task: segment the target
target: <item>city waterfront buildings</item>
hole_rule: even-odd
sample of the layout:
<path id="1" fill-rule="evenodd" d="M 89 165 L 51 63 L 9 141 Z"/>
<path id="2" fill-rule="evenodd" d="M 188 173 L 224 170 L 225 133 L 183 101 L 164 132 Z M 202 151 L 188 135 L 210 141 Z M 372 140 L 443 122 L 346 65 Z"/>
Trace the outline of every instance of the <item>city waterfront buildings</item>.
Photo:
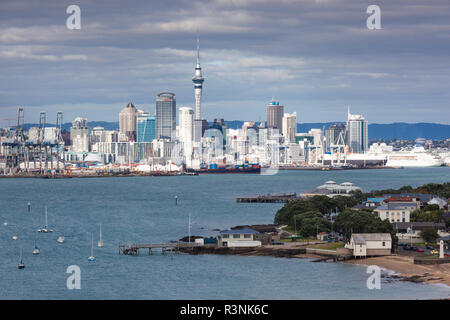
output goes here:
<path id="1" fill-rule="evenodd" d="M 192 155 L 193 151 L 194 131 L 194 112 L 192 108 L 186 107 L 180 107 L 179 110 L 179 139 L 183 144 L 184 155 L 187 162 L 191 160 Z"/>
<path id="2" fill-rule="evenodd" d="M 348 116 L 346 129 L 347 131 L 346 135 L 347 139 L 347 143 L 350 152 L 355 153 L 365 153 L 368 149 L 368 123 L 362 115 L 350 114 L 350 108 L 348 108 Z"/>
<path id="3" fill-rule="evenodd" d="M 282 128 L 284 111 L 284 106 L 279 103 L 278 101 L 272 100 L 266 105 L 267 111 L 267 128 L 272 129 L 277 129 L 280 133 L 282 132 Z"/>
<path id="4" fill-rule="evenodd" d="M 122 136 L 126 137 L 130 140 L 136 141 L 136 120 L 138 112 L 136 108 L 132 103 L 131 100 L 121 112 L 120 111 L 119 118 L 119 131 Z"/>
<path id="5" fill-rule="evenodd" d="M 297 115 L 295 111 L 294 113 L 290 114 L 289 113 L 285 113 L 282 119 L 282 132 L 286 142 L 295 142 L 295 138 L 297 131 Z"/>
<path id="6" fill-rule="evenodd" d="M 176 140 L 176 103 L 175 94 L 171 92 L 162 92 L 157 95 L 156 104 L 156 138 L 161 139 Z"/>
<path id="7" fill-rule="evenodd" d="M 152 142 L 155 138 L 156 140 L 156 117 L 152 116 L 151 116 L 147 113 L 142 113 L 137 116 L 136 121 L 136 128 L 137 142 Z"/>
<path id="8" fill-rule="evenodd" d="M 78 117 L 73 121 L 72 126 L 70 130 L 71 142 L 71 151 L 76 152 L 89 152 L 89 136 L 87 119 Z"/>

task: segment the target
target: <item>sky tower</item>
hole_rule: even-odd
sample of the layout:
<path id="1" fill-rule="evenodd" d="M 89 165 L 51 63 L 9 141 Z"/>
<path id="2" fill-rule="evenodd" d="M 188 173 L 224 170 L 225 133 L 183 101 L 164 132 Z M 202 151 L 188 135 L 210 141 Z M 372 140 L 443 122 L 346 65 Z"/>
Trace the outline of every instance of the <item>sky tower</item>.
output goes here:
<path id="1" fill-rule="evenodd" d="M 194 78 L 193 76 L 192 80 L 194 84 L 194 91 L 196 103 L 196 107 L 195 120 L 201 120 L 201 103 L 202 89 L 202 85 L 204 81 L 204 79 L 202 76 L 200 63 L 199 52 L 199 38 L 197 38 L 197 57 L 195 71 Z"/>

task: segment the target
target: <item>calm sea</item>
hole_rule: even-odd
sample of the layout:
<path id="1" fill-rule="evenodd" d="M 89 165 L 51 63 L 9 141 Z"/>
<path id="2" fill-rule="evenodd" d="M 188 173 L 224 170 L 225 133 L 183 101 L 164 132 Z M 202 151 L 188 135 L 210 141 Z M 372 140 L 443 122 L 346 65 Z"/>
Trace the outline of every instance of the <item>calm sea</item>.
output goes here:
<path id="1" fill-rule="evenodd" d="M 306 191 L 328 180 L 334 180 L 339 183 L 349 181 L 366 190 L 405 186 L 418 186 L 425 183 L 450 181 L 450 168 L 442 168 L 338 171 L 283 171 L 273 176 L 247 175 L 211 175 L 166 177 L 99 178 L 50 180 L 42 179 L 0 179 L 0 299 L 348 299 L 413 299 L 449 297 L 450 289 L 442 286 L 419 284 L 398 281 L 392 282 L 382 281 L 381 290 L 369 290 L 366 286 L 367 275 L 365 267 L 334 263 L 313 263 L 303 259 L 209 255 L 191 256 L 186 254 L 125 256 L 118 254 L 118 244 L 162 242 L 178 239 L 188 234 L 188 213 L 192 216 L 192 235 L 216 235 L 215 229 L 222 229 L 241 224 L 262 224 L 271 223 L 280 204 L 244 204 L 235 202 L 236 196 Z M 81 270 L 81 290 L 67 290 L 67 268 L 71 265 L 78 265 Z M 95 262 L 88 262 L 91 248 L 91 233 L 98 240 L 100 222 L 103 229 L 104 248 L 94 248 Z M 49 225 L 55 232 L 47 234 L 36 233 L 36 229 L 44 225 L 44 206 L 48 206 Z M 23 258 L 26 268 L 17 270 L 20 247 L 23 247 Z M 32 256 L 35 240 L 42 251 L 40 255 Z M 56 238 L 61 235 L 67 240 L 64 244 L 57 243 Z M 12 235 L 19 235 L 19 240 L 13 242 Z M 27 202 L 31 203 L 31 214 L 27 210 Z M 175 195 L 179 204 L 175 205 Z"/>

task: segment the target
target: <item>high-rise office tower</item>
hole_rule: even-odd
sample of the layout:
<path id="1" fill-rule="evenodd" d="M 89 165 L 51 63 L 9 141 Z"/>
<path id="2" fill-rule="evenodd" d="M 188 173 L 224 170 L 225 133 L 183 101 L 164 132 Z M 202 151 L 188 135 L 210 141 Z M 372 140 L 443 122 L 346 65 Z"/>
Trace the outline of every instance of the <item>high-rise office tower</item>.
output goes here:
<path id="1" fill-rule="evenodd" d="M 350 114 L 350 108 L 348 108 L 348 117 L 347 124 L 346 128 L 347 132 L 346 136 L 347 142 L 350 152 L 355 153 L 365 153 L 368 149 L 368 123 L 362 115 Z"/>
<path id="2" fill-rule="evenodd" d="M 136 120 L 138 111 L 137 110 L 134 105 L 130 102 L 129 102 L 125 108 L 119 113 L 119 132 L 124 135 L 128 137 L 128 139 L 136 141 Z"/>
<path id="3" fill-rule="evenodd" d="M 137 142 L 152 142 L 155 138 L 156 140 L 156 119 L 154 116 L 150 116 L 148 113 L 140 113 L 137 117 L 137 132 L 136 134 L 137 138 Z"/>
<path id="4" fill-rule="evenodd" d="M 183 142 L 184 155 L 188 161 L 191 157 L 193 149 L 194 119 L 194 112 L 192 108 L 186 107 L 180 107 L 179 110 L 179 140 Z"/>
<path id="5" fill-rule="evenodd" d="M 291 114 L 285 113 L 282 120 L 282 133 L 286 142 L 295 142 L 295 138 L 297 130 L 297 121 L 296 112 L 295 112 Z"/>
<path id="6" fill-rule="evenodd" d="M 284 108 L 278 101 L 272 100 L 266 105 L 267 107 L 267 128 L 270 129 L 278 129 L 278 130 L 281 135 L 282 132 L 282 121 L 284 112 Z"/>
<path id="7" fill-rule="evenodd" d="M 164 139 L 175 140 L 176 136 L 176 103 L 175 94 L 170 92 L 162 92 L 157 95 L 156 104 L 156 126 L 157 124 L 156 137 L 158 139 Z"/>
<path id="8" fill-rule="evenodd" d="M 194 90 L 196 105 L 195 109 L 196 113 L 195 116 L 195 120 L 201 120 L 201 105 L 202 89 L 202 85 L 204 81 L 201 70 L 199 54 L 199 39 L 197 39 L 197 57 L 195 71 L 194 78 L 193 76 L 192 80 L 194 84 Z"/>
<path id="9" fill-rule="evenodd" d="M 73 121 L 71 129 L 70 129 L 71 149 L 74 152 L 89 152 L 89 137 L 87 119 L 78 117 Z"/>

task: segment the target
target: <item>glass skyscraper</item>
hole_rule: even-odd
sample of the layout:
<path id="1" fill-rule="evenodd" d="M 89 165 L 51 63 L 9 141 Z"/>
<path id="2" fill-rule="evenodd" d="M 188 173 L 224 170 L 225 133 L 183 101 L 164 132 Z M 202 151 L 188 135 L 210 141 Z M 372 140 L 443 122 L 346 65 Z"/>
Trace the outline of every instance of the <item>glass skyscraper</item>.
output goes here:
<path id="1" fill-rule="evenodd" d="M 368 123 L 362 115 L 351 114 L 349 108 L 348 113 L 348 118 L 346 128 L 347 133 L 346 134 L 347 144 L 351 153 L 365 153 L 368 149 Z"/>
<path id="2" fill-rule="evenodd" d="M 156 140 L 156 119 L 154 116 L 150 116 L 147 114 L 142 114 L 144 115 L 139 115 L 137 118 L 137 142 L 152 142 L 155 138 Z"/>
<path id="3" fill-rule="evenodd" d="M 156 139 L 163 139 L 176 140 L 176 103 L 175 94 L 170 92 L 162 92 L 157 95 L 156 104 Z"/>

